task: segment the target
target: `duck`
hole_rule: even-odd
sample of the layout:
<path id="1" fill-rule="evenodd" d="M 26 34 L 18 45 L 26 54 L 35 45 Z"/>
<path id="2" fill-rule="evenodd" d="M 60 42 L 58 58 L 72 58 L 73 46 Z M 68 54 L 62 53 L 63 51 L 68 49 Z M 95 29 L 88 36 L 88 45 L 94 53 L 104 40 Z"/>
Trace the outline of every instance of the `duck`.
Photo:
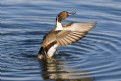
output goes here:
<path id="1" fill-rule="evenodd" d="M 41 44 L 42 44 L 40 49 L 38 53 L 38 58 L 41 59 L 45 59 L 49 58 L 50 59 L 54 56 L 56 52 L 59 47 L 64 46 L 70 45 L 78 41 L 84 37 L 85 37 L 86 34 L 96 26 L 96 22 L 83 22 L 85 23 L 71 22 L 66 24 L 62 24 L 62 21 L 69 17 L 70 16 L 75 14 L 77 12 L 73 12 L 63 11 L 59 13 L 56 18 L 56 24 L 54 28 L 44 36 Z"/>

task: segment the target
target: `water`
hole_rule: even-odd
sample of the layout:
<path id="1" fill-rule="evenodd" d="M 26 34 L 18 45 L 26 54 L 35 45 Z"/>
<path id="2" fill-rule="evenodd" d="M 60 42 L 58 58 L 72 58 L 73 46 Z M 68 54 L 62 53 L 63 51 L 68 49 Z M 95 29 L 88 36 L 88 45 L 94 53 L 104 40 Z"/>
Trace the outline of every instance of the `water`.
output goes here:
<path id="1" fill-rule="evenodd" d="M 36 81 L 53 80 L 57 80 L 84 81 L 121 81 L 121 15 L 121 0 L 80 0 L 76 1 L 64 0 L 59 1 L 49 0 L 0 0 L 0 15 L 1 19 L 0 24 L 0 42 L 1 40 L 0 46 L 1 50 L 0 55 L 0 64 L 1 72 L 0 77 L 1 81 Z M 37 58 L 37 54 L 41 45 L 41 42 L 44 35 L 55 26 L 55 18 L 57 14 L 64 10 L 72 12 L 77 12 L 76 14 L 70 17 L 65 21 L 63 23 L 74 21 L 72 22 L 83 22 L 96 21 L 98 22 L 97 27 L 90 32 L 85 38 L 78 42 L 72 45 L 65 47 L 59 48 L 59 53 L 56 57 L 51 60 L 39 61 Z"/>

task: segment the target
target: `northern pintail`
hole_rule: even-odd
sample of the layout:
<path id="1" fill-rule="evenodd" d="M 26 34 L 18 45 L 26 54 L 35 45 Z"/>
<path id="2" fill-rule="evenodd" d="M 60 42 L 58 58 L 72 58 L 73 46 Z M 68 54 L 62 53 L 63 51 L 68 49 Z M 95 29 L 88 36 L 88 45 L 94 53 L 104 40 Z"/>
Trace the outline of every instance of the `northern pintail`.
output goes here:
<path id="1" fill-rule="evenodd" d="M 76 14 L 74 13 L 76 12 L 72 13 L 65 11 L 61 11 L 63 12 L 60 12 L 56 18 L 56 25 L 54 29 L 53 29 L 48 33 L 44 36 L 42 43 L 42 45 L 39 51 L 38 56 L 39 59 L 45 58 L 49 58 L 53 57 L 53 56 L 56 51 L 58 47 L 63 46 L 69 45 L 77 41 L 78 41 L 86 35 L 91 29 L 95 27 L 96 23 L 96 22 L 79 23 L 73 23 L 63 24 L 62 26 L 61 22 L 71 15 Z"/>

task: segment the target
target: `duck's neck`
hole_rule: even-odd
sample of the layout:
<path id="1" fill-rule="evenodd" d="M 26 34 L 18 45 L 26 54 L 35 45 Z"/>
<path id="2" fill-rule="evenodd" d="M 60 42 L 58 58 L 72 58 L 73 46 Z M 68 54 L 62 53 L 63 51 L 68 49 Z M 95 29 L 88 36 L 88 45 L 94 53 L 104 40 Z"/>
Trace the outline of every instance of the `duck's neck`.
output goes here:
<path id="1" fill-rule="evenodd" d="M 58 17 L 56 20 L 56 26 L 55 31 L 59 30 L 63 30 L 61 22 L 58 21 Z"/>

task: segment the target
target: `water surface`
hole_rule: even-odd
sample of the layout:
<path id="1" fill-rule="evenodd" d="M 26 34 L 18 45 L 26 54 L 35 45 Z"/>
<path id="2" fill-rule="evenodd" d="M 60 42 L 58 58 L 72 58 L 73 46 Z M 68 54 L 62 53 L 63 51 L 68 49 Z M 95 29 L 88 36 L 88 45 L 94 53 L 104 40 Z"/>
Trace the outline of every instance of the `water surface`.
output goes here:
<path id="1" fill-rule="evenodd" d="M 0 66 L 1 70 L 0 75 L 1 81 L 36 81 L 57 80 L 84 81 L 121 81 L 121 24 L 121 1 L 119 0 L 80 0 L 76 1 L 64 0 L 59 1 L 49 0 L 0 0 L 0 15 L 1 19 L 0 24 L 0 34 L 1 40 L 0 46 L 1 50 L 0 57 Z M 78 42 L 72 45 L 65 47 L 59 48 L 58 55 L 51 60 L 38 61 L 37 57 L 37 53 L 41 45 L 41 42 L 44 35 L 55 26 L 55 18 L 57 14 L 64 10 L 72 12 L 77 12 L 76 14 L 70 17 L 62 23 L 73 22 L 85 22 L 96 21 L 98 22 L 97 27 L 90 32 L 85 38 Z"/>

